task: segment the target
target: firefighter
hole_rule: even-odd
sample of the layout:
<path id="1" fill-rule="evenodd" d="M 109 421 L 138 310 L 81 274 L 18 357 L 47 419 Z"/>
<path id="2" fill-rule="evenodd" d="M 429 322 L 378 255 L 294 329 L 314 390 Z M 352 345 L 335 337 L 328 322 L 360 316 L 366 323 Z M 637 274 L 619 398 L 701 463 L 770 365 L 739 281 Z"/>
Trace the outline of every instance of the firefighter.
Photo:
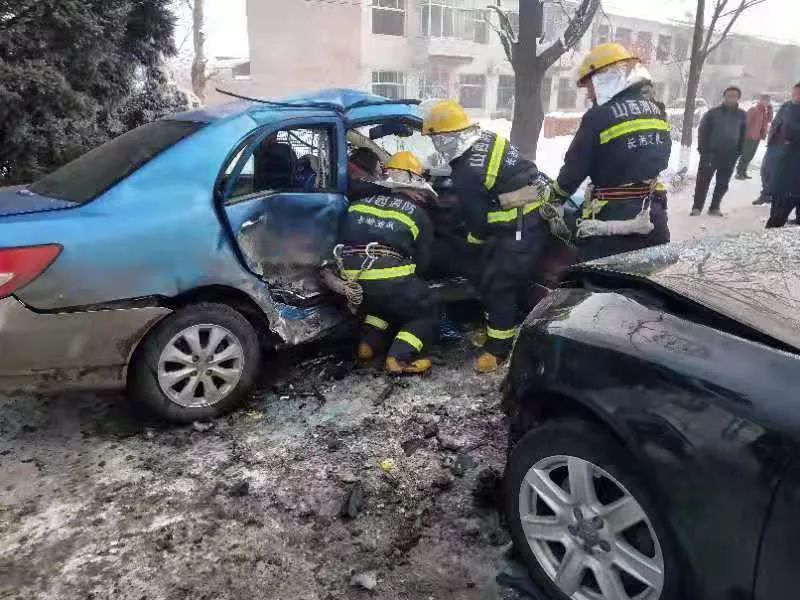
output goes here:
<path id="1" fill-rule="evenodd" d="M 381 191 L 352 203 L 343 224 L 336 253 L 344 278 L 359 283 L 363 291 L 362 309 L 363 333 L 358 349 L 358 358 L 363 361 L 370 361 L 389 347 L 384 369 L 390 374 L 421 374 L 430 370 L 433 363 L 425 356 L 433 341 L 438 315 L 438 308 L 432 293 L 416 273 L 425 269 L 429 261 L 433 236 L 432 225 L 424 207 L 435 198 L 435 191 L 424 181 L 422 163 L 410 152 L 405 151 L 393 155 L 385 166 L 385 177 L 376 181 Z"/>
<path id="2" fill-rule="evenodd" d="M 451 100 L 443 100 L 432 105 L 424 116 L 423 134 L 430 136 L 437 151 L 450 165 L 454 191 L 459 198 L 470 244 L 484 247 L 484 263 L 479 286 L 487 317 L 487 341 L 475 364 L 476 370 L 481 373 L 493 372 L 510 353 L 517 326 L 523 317 L 529 285 L 534 277 L 534 267 L 551 239 L 547 223 L 540 214 L 540 209 L 548 200 L 549 183 L 544 184 L 534 163 L 521 155 L 520 151 L 503 137 L 481 129 L 473 123 L 459 103 Z"/>
<path id="3" fill-rule="evenodd" d="M 587 94 L 594 105 L 584 116 L 579 129 L 565 157 L 565 162 L 553 187 L 557 196 L 564 200 L 572 196 L 587 177 L 592 179 L 576 237 L 579 260 L 588 260 L 669 242 L 670 235 L 667 223 L 666 187 L 658 181 L 659 174 L 667 167 L 671 149 L 670 127 L 660 106 L 643 95 L 642 90 L 651 85 L 650 76 L 637 57 L 617 43 L 606 43 L 593 49 L 580 66 L 578 85 L 587 89 Z"/>

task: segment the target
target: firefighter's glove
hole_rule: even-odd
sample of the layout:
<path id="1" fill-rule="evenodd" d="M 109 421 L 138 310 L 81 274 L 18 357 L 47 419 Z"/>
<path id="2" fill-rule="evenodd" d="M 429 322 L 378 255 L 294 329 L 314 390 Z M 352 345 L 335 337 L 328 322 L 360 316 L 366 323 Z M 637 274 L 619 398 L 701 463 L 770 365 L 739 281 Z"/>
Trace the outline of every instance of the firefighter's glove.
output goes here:
<path id="1" fill-rule="evenodd" d="M 548 202 L 545 202 L 539 209 L 540 216 L 548 225 L 552 235 L 566 244 L 571 244 L 572 238 L 572 233 L 564 218 L 564 209 L 562 205 Z"/>

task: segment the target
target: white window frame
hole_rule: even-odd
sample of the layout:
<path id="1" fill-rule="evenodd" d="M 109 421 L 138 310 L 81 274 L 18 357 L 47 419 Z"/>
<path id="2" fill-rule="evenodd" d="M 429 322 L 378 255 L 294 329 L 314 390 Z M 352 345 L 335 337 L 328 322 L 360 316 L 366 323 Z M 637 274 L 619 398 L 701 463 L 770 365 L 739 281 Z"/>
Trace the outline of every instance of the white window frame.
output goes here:
<path id="1" fill-rule="evenodd" d="M 402 99 L 407 97 L 406 90 L 406 77 L 405 73 L 401 71 L 385 70 L 376 70 L 371 72 L 371 90 L 373 94 L 387 97 L 391 99 Z M 380 88 L 396 88 L 398 95 L 395 97 L 382 93 Z M 390 75 L 395 77 L 393 79 L 386 77 Z"/>
<path id="2" fill-rule="evenodd" d="M 574 79 L 561 77 L 558 81 L 556 95 L 557 110 L 575 110 L 578 96 L 577 89 L 574 84 Z M 561 102 L 562 98 L 562 92 L 569 93 L 572 99 L 572 102 L 568 104 Z"/>
<path id="3" fill-rule="evenodd" d="M 503 110 L 508 110 L 513 108 L 516 90 L 515 89 L 515 75 L 510 75 L 500 74 L 498 78 L 497 103 L 496 107 L 498 111 Z M 509 80 L 511 85 L 503 85 L 504 79 L 508 84 Z M 502 103 L 500 101 L 507 98 L 509 102 Z"/>
<path id="4" fill-rule="evenodd" d="M 419 0 L 417 5 L 419 16 L 419 32 L 421 36 L 438 39 L 455 39 L 488 45 L 491 35 L 486 20 L 487 15 L 485 9 L 475 7 L 473 2 L 466 0 Z M 438 31 L 434 32 L 432 15 L 434 6 L 441 11 L 441 21 Z M 485 35 L 482 41 L 478 41 L 477 24 L 483 24 L 485 28 Z M 449 19 L 450 33 L 445 33 L 445 23 Z M 427 22 L 424 14 L 427 7 Z"/>
<path id="5" fill-rule="evenodd" d="M 373 35 L 387 35 L 395 37 L 404 37 L 406 34 L 407 23 L 406 14 L 406 2 L 409 0 L 372 0 L 371 9 L 371 30 Z M 393 12 L 402 14 L 403 22 L 402 32 L 398 34 L 388 33 L 377 33 L 375 30 L 375 13 L 378 12 Z"/>
<path id="6" fill-rule="evenodd" d="M 487 87 L 488 83 L 486 74 L 478 73 L 461 73 L 459 76 L 459 99 L 464 107 L 464 108 L 478 110 L 482 110 L 486 108 L 486 103 Z M 473 88 L 482 90 L 481 102 L 481 106 L 474 106 L 470 104 L 464 103 L 461 95 L 463 88 Z M 470 77 L 482 77 L 482 83 L 465 83 L 464 79 Z"/>

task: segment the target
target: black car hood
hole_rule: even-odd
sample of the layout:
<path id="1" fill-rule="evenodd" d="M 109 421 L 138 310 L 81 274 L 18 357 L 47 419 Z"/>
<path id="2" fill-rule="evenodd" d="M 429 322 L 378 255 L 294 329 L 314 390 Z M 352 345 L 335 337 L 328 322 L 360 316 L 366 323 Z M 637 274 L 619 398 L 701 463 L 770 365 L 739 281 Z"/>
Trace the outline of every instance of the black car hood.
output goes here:
<path id="1" fill-rule="evenodd" d="M 754 233 L 745 233 L 669 244 L 614 256 L 579 265 L 570 270 L 574 274 L 593 272 L 611 272 L 649 282 L 683 296 L 723 315 L 800 350 L 800 229 L 783 229 Z"/>

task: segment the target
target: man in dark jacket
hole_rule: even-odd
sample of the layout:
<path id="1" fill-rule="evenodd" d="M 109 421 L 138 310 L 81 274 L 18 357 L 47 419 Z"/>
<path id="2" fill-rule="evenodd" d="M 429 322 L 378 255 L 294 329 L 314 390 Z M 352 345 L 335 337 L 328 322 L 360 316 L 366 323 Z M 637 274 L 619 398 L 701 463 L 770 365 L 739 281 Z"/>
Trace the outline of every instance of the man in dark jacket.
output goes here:
<path id="1" fill-rule="evenodd" d="M 743 147 L 743 152 L 738 164 L 737 173 L 736 178 L 740 180 L 751 179 L 747 172 L 750 163 L 754 157 L 761 141 L 766 139 L 773 116 L 772 112 L 771 97 L 767 94 L 762 94 L 758 103 L 749 109 L 746 114 L 747 127 L 746 138 Z"/>
<path id="2" fill-rule="evenodd" d="M 780 162 L 786 147 L 784 131 L 783 127 L 784 123 L 784 116 L 788 108 L 792 103 L 787 101 L 779 110 L 772 123 L 767 139 L 767 151 L 763 160 L 761 169 L 762 189 L 760 196 L 753 204 L 756 205 L 771 203 L 773 198 L 772 186 L 776 167 Z M 792 97 L 795 98 L 800 92 L 800 83 L 792 90 Z"/>
<path id="3" fill-rule="evenodd" d="M 773 199 L 770 217 L 767 223 L 767 228 L 780 227 L 785 225 L 792 210 L 796 209 L 800 218 L 800 82 L 793 88 L 792 101 L 784 105 L 780 110 L 781 124 L 781 138 L 782 150 L 776 162 L 774 177 L 771 184 Z"/>
<path id="4" fill-rule="evenodd" d="M 699 216 L 704 206 L 712 178 L 716 175 L 716 184 L 708 214 L 714 216 L 723 216 L 719 206 L 728 188 L 737 161 L 742 152 L 746 134 L 746 113 L 737 106 L 742 95 L 739 87 L 731 86 L 725 90 L 723 104 L 708 111 L 701 121 L 698 134 L 698 147 L 700 155 L 692 216 Z"/>

